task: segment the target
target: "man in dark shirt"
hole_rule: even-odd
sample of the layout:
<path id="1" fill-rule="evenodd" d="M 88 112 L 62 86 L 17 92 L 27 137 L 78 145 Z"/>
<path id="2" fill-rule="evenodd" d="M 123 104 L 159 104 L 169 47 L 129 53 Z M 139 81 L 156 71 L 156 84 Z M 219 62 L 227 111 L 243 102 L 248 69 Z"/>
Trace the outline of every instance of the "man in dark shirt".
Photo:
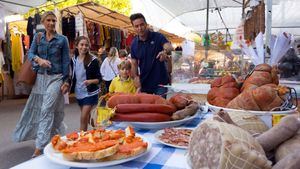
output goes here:
<path id="1" fill-rule="evenodd" d="M 138 87 L 140 87 L 140 92 L 160 95 L 166 98 L 167 88 L 162 86 L 170 83 L 170 79 L 169 75 L 171 72 L 171 59 L 168 55 L 173 49 L 171 45 L 168 41 L 161 33 L 155 32 L 150 31 L 146 22 L 145 18 L 142 14 L 139 13 L 130 15 L 130 19 L 134 29 L 138 35 L 134 39 L 131 45 L 132 71 L 135 82 Z"/>

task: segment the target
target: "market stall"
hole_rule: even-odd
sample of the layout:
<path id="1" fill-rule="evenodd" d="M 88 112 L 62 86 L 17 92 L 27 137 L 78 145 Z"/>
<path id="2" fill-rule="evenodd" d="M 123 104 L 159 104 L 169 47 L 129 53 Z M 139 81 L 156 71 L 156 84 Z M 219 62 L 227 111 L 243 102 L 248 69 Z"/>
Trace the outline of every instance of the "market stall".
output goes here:
<path id="1" fill-rule="evenodd" d="M 103 97 L 107 104 L 99 103 L 93 111 L 90 121 L 93 130 L 69 133 L 65 136 L 56 134 L 44 150 L 44 155 L 18 165 L 14 168 L 56 168 L 86 168 L 99 167 L 122 168 L 252 168 L 280 168 L 289 164 L 291 168 L 299 166 L 299 135 L 300 123 L 297 112 L 298 100 L 294 88 L 279 86 L 279 78 L 276 67 L 271 67 L 278 64 L 282 54 L 271 57 L 270 65 L 263 63 L 264 51 L 261 34 L 255 38 L 257 51 L 250 45 L 242 42 L 244 53 L 248 53 L 255 67 L 251 69 L 247 69 L 242 73 L 240 52 L 229 51 L 230 44 L 224 43 L 223 39 L 228 37 L 217 34 L 217 38 L 203 43 L 210 46 L 212 50 L 207 51 L 207 46 L 195 45 L 195 42 L 185 41 L 182 45 L 182 52 L 180 49 L 172 54 L 173 64 L 173 86 L 165 86 L 170 88 L 170 97 L 165 99 L 157 95 L 140 93 L 136 94 L 125 94 L 107 95 Z M 87 35 L 92 43 L 92 48 L 96 49 L 103 44 L 107 47 L 115 45 L 121 48 L 126 46 L 118 35 L 124 32 L 133 32 L 130 21 L 125 17 L 91 2 L 89 2 L 62 9 L 62 19 L 69 23 L 70 20 L 81 21 L 79 26 L 63 26 L 62 32 L 68 36 L 72 49 L 72 42 L 77 35 Z M 281 34 L 282 41 L 278 40 L 274 42 L 283 42 L 284 45 L 274 46 L 271 50 L 285 53 L 290 46 L 291 35 Z M 240 6 L 239 0 L 226 5 Z M 98 35 L 101 31 L 105 32 L 105 36 Z M 172 8 L 171 12 L 178 11 Z M 207 100 L 206 105 L 202 104 Z M 194 3 L 198 5 L 204 4 Z"/>
<path id="2" fill-rule="evenodd" d="M 279 36 L 279 32 L 285 31 L 295 37 L 299 36 L 297 29 L 299 25 L 298 21 L 294 22 L 292 18 L 297 16 L 297 9 L 293 8 L 299 2 L 293 1 L 265 1 L 217 1 L 194 1 L 192 0 L 184 2 L 178 1 L 174 2 L 155 0 L 147 1 L 143 1 L 143 6 L 139 7 L 137 2 L 133 0 L 133 10 L 137 12 L 141 12 L 151 21 L 158 27 L 165 30 L 173 31 L 179 34 L 184 35 L 192 31 L 203 35 L 202 38 L 205 42 L 201 45 L 209 44 L 208 51 L 224 53 L 224 58 L 214 59 L 218 64 L 223 65 L 233 62 L 237 67 L 234 72 L 239 71 L 236 77 L 240 76 L 244 77 L 254 65 L 250 52 L 246 53 L 240 46 L 239 39 L 243 39 L 253 43 L 260 32 L 264 32 L 266 29 L 265 38 L 267 39 L 266 44 L 270 48 L 269 44 L 274 44 L 274 37 Z M 221 51 L 222 47 L 218 45 L 217 49 L 212 46 L 213 36 L 220 34 L 223 34 L 222 42 L 233 50 Z M 269 50 L 264 50 L 262 55 L 258 56 L 268 60 L 270 54 Z M 193 55 L 196 64 L 200 52 L 195 49 Z M 176 72 L 174 83 L 181 82 L 175 79 L 181 78 L 185 74 L 179 75 Z M 205 82 L 207 80 L 202 78 L 195 76 L 185 78 L 193 78 L 197 80 Z M 209 35 L 209 40 L 205 40 L 206 28 L 208 29 Z M 179 28 L 183 25 L 187 29 L 173 29 L 175 24 Z M 183 67 L 193 68 L 193 66 L 184 64 Z M 268 38 L 272 30 L 272 38 Z M 204 52 L 205 56 L 212 52 Z M 180 69 L 179 66 L 174 65 L 173 67 Z M 272 21 L 270 22 L 269 12 L 271 16 Z M 269 10 L 268 14 L 265 15 L 266 10 Z M 284 85 L 286 79 L 282 79 Z M 193 88 L 197 87 L 186 84 Z M 225 61 L 226 58 L 232 61 Z M 290 47 L 295 47 L 292 43 Z M 175 57 L 178 58 L 178 52 Z M 174 84 L 177 88 L 178 84 Z M 292 8 L 287 8 L 288 5 Z M 209 19 L 204 19 L 209 16 Z M 194 19 L 196 18 L 203 18 L 201 19 Z M 225 72 L 224 69 L 220 71 Z"/>
<path id="3" fill-rule="evenodd" d="M 87 2 L 64 8 L 61 11 L 55 10 L 59 19 L 57 31 L 68 37 L 71 49 L 73 50 L 75 38 L 80 35 L 84 35 L 89 37 L 92 45 L 92 52 L 96 53 L 100 46 L 104 46 L 108 50 L 111 46 L 115 46 L 119 49 L 125 49 L 129 47 L 135 35 L 129 17 L 111 10 L 94 2 Z M 10 23 L 7 29 L 10 30 L 14 27 L 21 28 L 22 35 L 28 35 L 30 40 L 26 40 L 26 44 L 22 56 L 18 57 L 15 54 L 13 58 L 19 58 L 15 63 L 16 59 L 12 59 L 13 65 L 21 66 L 26 58 L 26 54 L 35 32 L 40 31 L 41 24 L 39 23 L 40 17 L 43 11 L 36 10 L 35 14 L 25 20 L 18 22 Z M 5 77 L 6 85 L 4 82 L 4 78 L 0 78 L 0 82 L 3 83 L 2 89 L 0 93 L 2 97 L 7 96 L 11 98 L 14 97 L 17 86 L 11 87 L 15 84 L 18 77 L 16 73 L 15 77 L 9 76 Z M 170 41 L 177 44 L 182 42 L 183 38 L 165 31 L 161 31 L 168 39 Z M 29 95 L 28 87 L 22 87 L 21 89 L 17 89 L 17 95 Z M 10 63 L 10 56 L 5 50 L 4 60 L 5 58 L 7 63 Z M 7 41 L 10 42 L 10 35 L 6 35 Z M 4 45 L 9 47 L 9 42 Z M 14 72 L 18 72 L 17 68 Z"/>

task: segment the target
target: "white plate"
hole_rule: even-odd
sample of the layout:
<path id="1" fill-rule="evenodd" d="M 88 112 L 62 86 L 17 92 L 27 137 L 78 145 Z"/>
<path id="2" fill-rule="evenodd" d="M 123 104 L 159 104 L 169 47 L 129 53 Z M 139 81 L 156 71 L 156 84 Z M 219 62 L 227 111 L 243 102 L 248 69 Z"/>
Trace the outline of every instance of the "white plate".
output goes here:
<path id="1" fill-rule="evenodd" d="M 181 146 L 168 143 L 165 142 L 160 139 L 159 136 L 164 133 L 164 130 L 161 130 L 157 131 L 154 135 L 154 137 L 156 141 L 161 143 L 162 144 L 172 147 L 183 149 L 187 149 L 189 147 L 185 146 Z M 193 128 L 175 128 L 178 129 L 187 129 L 194 130 Z"/>
<path id="2" fill-rule="evenodd" d="M 50 160 L 55 163 L 67 166 L 76 167 L 81 167 L 85 168 L 94 167 L 104 167 L 111 166 L 127 162 L 133 160 L 142 156 L 149 152 L 151 150 L 152 146 L 151 142 L 144 137 L 140 135 L 136 134 L 136 136 L 141 137 L 144 141 L 148 143 L 147 151 L 146 151 L 143 153 L 136 156 L 124 159 L 111 161 L 104 162 L 88 161 L 81 162 L 75 161 L 71 161 L 64 159 L 62 153 L 56 152 L 54 150 L 51 143 L 50 143 L 45 147 L 44 152 L 45 156 Z"/>
<path id="3" fill-rule="evenodd" d="M 125 121 L 126 125 L 131 125 L 135 128 L 146 129 L 159 129 L 168 128 L 172 127 L 179 126 L 186 123 L 191 121 L 198 116 L 198 112 L 191 116 L 190 116 L 180 120 L 171 121 L 159 122 L 126 122 Z"/>
<path id="4" fill-rule="evenodd" d="M 207 107 L 213 111 L 213 113 L 217 112 L 221 109 L 226 110 L 224 111 L 237 112 L 247 112 L 256 115 L 270 128 L 273 126 L 272 123 L 272 118 L 273 114 L 293 114 L 297 108 L 295 105 L 294 108 L 290 110 L 282 111 L 257 111 L 245 110 L 233 109 L 221 107 L 216 106 L 212 105 L 207 102 L 206 103 Z"/>
<path id="5" fill-rule="evenodd" d="M 259 111 L 245 110 L 233 109 L 221 107 L 212 105 L 207 102 L 206 103 L 206 104 L 208 107 L 209 108 L 216 112 L 220 110 L 221 109 L 226 110 L 224 111 L 240 112 L 247 112 L 257 115 L 264 115 L 281 114 L 290 114 L 294 113 L 297 108 L 295 105 L 294 108 L 290 110 L 282 111 Z"/>

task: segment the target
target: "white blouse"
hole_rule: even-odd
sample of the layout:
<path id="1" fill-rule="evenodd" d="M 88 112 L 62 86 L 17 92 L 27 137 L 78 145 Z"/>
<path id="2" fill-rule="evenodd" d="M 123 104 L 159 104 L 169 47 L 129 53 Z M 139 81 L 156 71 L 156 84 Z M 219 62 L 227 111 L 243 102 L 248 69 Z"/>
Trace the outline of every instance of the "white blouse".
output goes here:
<path id="1" fill-rule="evenodd" d="M 115 77 L 118 75 L 119 75 L 118 64 L 122 63 L 121 62 L 120 58 L 116 58 L 113 60 L 112 61 L 110 57 L 106 57 L 102 64 L 101 65 L 100 72 L 102 76 L 102 79 L 106 81 L 110 81 Z"/>

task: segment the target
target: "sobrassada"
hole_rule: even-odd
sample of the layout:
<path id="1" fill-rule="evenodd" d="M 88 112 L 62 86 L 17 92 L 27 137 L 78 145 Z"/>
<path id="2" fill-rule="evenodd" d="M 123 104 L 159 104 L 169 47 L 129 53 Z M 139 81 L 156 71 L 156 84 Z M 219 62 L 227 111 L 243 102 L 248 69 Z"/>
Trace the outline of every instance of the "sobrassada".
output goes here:
<path id="1" fill-rule="evenodd" d="M 281 120 L 278 124 L 267 131 L 256 137 L 256 139 L 262 146 L 266 153 L 267 152 L 268 152 L 276 148 L 277 148 L 278 145 L 295 135 L 300 126 L 300 123 L 296 115 L 288 115 L 281 119 Z"/>
<path id="2" fill-rule="evenodd" d="M 300 165 L 300 151 L 296 151 L 298 152 L 295 152 L 291 154 L 290 154 L 275 164 L 272 168 L 273 169 L 299 169 Z"/>

